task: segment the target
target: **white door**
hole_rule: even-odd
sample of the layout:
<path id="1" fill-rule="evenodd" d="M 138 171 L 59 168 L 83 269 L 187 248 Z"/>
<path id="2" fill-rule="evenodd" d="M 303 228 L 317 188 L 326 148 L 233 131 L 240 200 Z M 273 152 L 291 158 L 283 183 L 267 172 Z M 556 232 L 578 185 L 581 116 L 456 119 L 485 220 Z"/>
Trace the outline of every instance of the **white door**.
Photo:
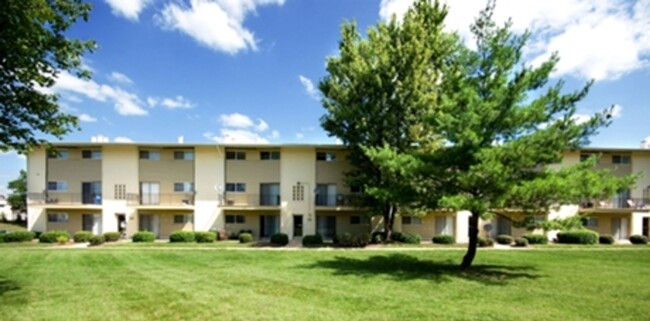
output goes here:
<path id="1" fill-rule="evenodd" d="M 454 235 L 453 217 L 447 216 L 439 216 L 441 217 L 436 217 L 435 222 L 435 234 L 438 235 Z"/>
<path id="2" fill-rule="evenodd" d="M 95 235 L 99 235 L 102 233 L 101 222 L 101 215 L 97 214 L 96 214 L 94 215 L 93 216 L 92 233 Z"/>
<path id="3" fill-rule="evenodd" d="M 141 182 L 141 205 L 158 205 L 159 203 L 160 186 L 159 183 L 147 182 Z"/>
<path id="4" fill-rule="evenodd" d="M 336 190 L 336 185 L 334 184 L 331 184 L 327 185 L 327 194 L 326 192 L 327 198 L 327 206 L 336 206 L 336 201 L 337 197 Z"/>
<path id="5" fill-rule="evenodd" d="M 628 238 L 628 219 L 626 218 L 612 218 L 611 223 L 611 231 L 614 238 L 619 240 Z"/>

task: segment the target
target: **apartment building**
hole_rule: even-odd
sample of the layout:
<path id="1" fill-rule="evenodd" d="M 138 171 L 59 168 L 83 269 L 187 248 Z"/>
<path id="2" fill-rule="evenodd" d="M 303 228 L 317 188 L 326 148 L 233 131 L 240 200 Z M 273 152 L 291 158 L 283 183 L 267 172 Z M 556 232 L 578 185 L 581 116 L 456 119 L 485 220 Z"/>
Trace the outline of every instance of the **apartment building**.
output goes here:
<path id="1" fill-rule="evenodd" d="M 66 230 L 71 233 L 82 230 L 100 233 L 111 231 L 123 231 L 127 237 L 140 230 L 152 231 L 161 239 L 167 238 L 171 232 L 179 230 L 224 230 L 233 236 L 243 230 L 252 232 L 255 238 L 264 239 L 280 231 L 294 238 L 317 233 L 328 239 L 342 233 L 368 233 L 382 228 L 381 216 L 371 217 L 365 212 L 352 206 L 352 200 L 362 192 L 359 188 L 345 185 L 343 173 L 351 169 L 345 148 L 338 145 L 237 145 L 185 144 L 55 143 L 57 152 L 50 155 L 43 149 L 36 149 L 28 155 L 28 228 L 35 231 Z M 546 219 L 583 213 L 588 214 L 587 227 L 623 240 L 632 234 L 648 234 L 650 195 L 650 177 L 643 176 L 634 188 L 620 193 L 607 200 L 586 200 L 581 204 L 562 207 L 537 218 Z M 395 230 L 420 234 L 426 240 L 439 234 L 453 235 L 459 243 L 467 242 L 468 212 L 437 211 L 422 217 L 400 216 L 395 223 Z M 620 175 L 638 172 L 650 172 L 650 150 L 587 149 L 568 153 L 560 166 L 576 163 L 593 153 L 602 154 L 600 166 L 610 168 Z M 529 232 L 512 224 L 522 215 L 512 211 L 503 213 L 481 223 L 481 235 L 494 237 L 499 234 L 521 235 Z"/>

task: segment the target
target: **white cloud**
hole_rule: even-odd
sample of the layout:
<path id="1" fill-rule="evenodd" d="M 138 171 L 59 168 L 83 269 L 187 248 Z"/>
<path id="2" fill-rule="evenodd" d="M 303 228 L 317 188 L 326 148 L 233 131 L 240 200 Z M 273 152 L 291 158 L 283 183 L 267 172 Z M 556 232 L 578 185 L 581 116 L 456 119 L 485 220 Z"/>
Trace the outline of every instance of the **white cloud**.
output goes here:
<path id="1" fill-rule="evenodd" d="M 321 97 L 320 96 L 312 81 L 308 78 L 301 75 L 299 75 L 299 79 L 302 85 L 304 86 L 305 90 L 310 97 L 317 100 Z"/>
<path id="2" fill-rule="evenodd" d="M 644 149 L 650 149 L 650 136 L 649 136 L 645 138 L 641 141 L 641 145 L 640 147 Z"/>
<path id="3" fill-rule="evenodd" d="M 240 128 L 248 128 L 254 126 L 253 122 L 248 116 L 238 113 L 231 114 L 224 114 L 220 115 L 220 120 L 221 124 L 225 127 Z"/>
<path id="4" fill-rule="evenodd" d="M 265 138 L 261 137 L 259 134 L 249 131 L 241 129 L 236 129 L 224 128 L 220 130 L 220 135 L 216 135 L 211 132 L 206 132 L 203 136 L 218 143 L 222 143 L 226 144 L 230 143 L 247 144 L 267 144 L 270 142 Z"/>
<path id="5" fill-rule="evenodd" d="M 150 107 L 154 107 L 158 104 L 160 100 L 158 98 L 154 97 L 148 97 L 147 99 L 147 103 Z"/>
<path id="6" fill-rule="evenodd" d="M 132 143 L 133 141 L 133 140 L 127 137 L 119 136 L 113 139 L 114 142 L 119 143 Z"/>
<path id="7" fill-rule="evenodd" d="M 133 21 L 137 21 L 139 17 L 140 12 L 148 5 L 153 1 L 151 0 L 105 0 L 106 2 L 111 8 L 114 15 L 121 16 Z"/>
<path id="8" fill-rule="evenodd" d="M 64 95 L 63 98 L 71 102 L 76 103 L 80 103 L 84 101 L 79 97 L 74 95 L 68 94 L 70 95 Z"/>
<path id="9" fill-rule="evenodd" d="M 18 154 L 16 151 L 12 150 L 8 151 L 0 151 L 0 156 L 10 156 L 15 157 L 21 159 L 26 159 L 26 156 L 22 154 Z"/>
<path id="10" fill-rule="evenodd" d="M 550 54 L 557 51 L 561 59 L 556 68 L 554 76 L 572 75 L 583 78 L 592 78 L 596 80 L 614 80 L 627 73 L 650 66 L 650 23 L 650 0 L 625 1 L 621 0 L 571 0 L 537 1 L 502 0 L 497 2 L 494 17 L 500 23 L 512 16 L 514 31 L 520 33 L 527 29 L 533 31 L 526 52 L 526 59 L 534 64 L 538 64 L 548 58 Z M 458 31 L 470 46 L 474 44 L 468 27 L 485 4 L 485 0 L 457 2 L 446 1 L 449 5 L 449 13 L 445 22 L 448 29 Z M 379 13 L 382 19 L 387 21 L 394 12 L 399 18 L 414 0 L 381 0 Z"/>
<path id="11" fill-rule="evenodd" d="M 304 138 L 304 134 L 299 132 L 300 133 L 296 133 L 295 135 L 297 139 L 301 139 Z"/>
<path id="12" fill-rule="evenodd" d="M 279 131 L 275 130 L 274 129 L 268 137 L 270 139 L 271 139 L 275 140 L 280 138 L 280 134 Z"/>
<path id="13" fill-rule="evenodd" d="M 129 77 L 124 74 L 115 71 L 108 75 L 108 79 L 113 82 L 120 84 L 130 85 L 134 83 L 133 82 Z"/>
<path id="14" fill-rule="evenodd" d="M 285 0 L 190 0 L 188 5 L 172 2 L 166 4 L 156 19 L 164 29 L 177 30 L 193 38 L 199 43 L 213 50 L 234 54 L 242 50 L 257 50 L 257 41 L 253 33 L 242 25 L 247 15 L 255 12 L 257 6 L 274 4 L 282 6 Z"/>
<path id="15" fill-rule="evenodd" d="M 83 95 L 91 99 L 102 102 L 111 101 L 115 109 L 119 114 L 127 116 L 132 115 L 145 115 L 149 113 L 141 107 L 142 102 L 137 95 L 126 91 L 118 87 L 114 87 L 103 84 L 99 84 L 92 80 L 83 80 L 76 77 L 65 71 L 61 71 L 58 75 L 56 84 L 50 89 L 56 92 L 70 92 Z"/>
<path id="16" fill-rule="evenodd" d="M 83 113 L 79 115 L 78 114 L 78 119 L 82 122 L 96 122 L 97 120 L 97 119 L 87 114 Z"/>
<path id="17" fill-rule="evenodd" d="M 575 123 L 579 125 L 588 122 L 591 118 L 591 116 L 587 114 L 574 114 L 572 117 L 572 119 Z"/>
<path id="18" fill-rule="evenodd" d="M 255 127 L 256 130 L 261 132 L 267 130 L 269 127 L 267 123 L 263 120 L 262 119 L 258 119 L 258 123 Z"/>
<path id="19" fill-rule="evenodd" d="M 206 138 L 221 143 L 236 143 L 259 144 L 267 144 L 269 139 L 277 139 L 280 135 L 278 131 L 274 129 L 265 139 L 260 133 L 268 130 L 269 126 L 267 122 L 262 119 L 258 119 L 255 123 L 249 116 L 239 113 L 234 113 L 230 114 L 223 114 L 219 116 L 219 122 L 221 123 L 222 127 L 217 135 L 212 132 L 207 132 L 202 135 Z"/>
<path id="20" fill-rule="evenodd" d="M 189 109 L 191 108 L 195 105 L 182 96 L 179 95 L 174 98 L 163 98 L 161 102 L 159 103 L 164 107 L 165 107 L 169 109 Z"/>
<path id="21" fill-rule="evenodd" d="M 91 142 L 98 143 L 105 143 L 110 142 L 110 141 L 109 137 L 102 135 L 97 135 L 95 136 L 91 136 Z"/>
<path id="22" fill-rule="evenodd" d="M 609 112 L 610 112 L 610 116 L 613 118 L 619 118 L 623 115 L 622 114 L 623 107 L 617 104 L 613 104 L 611 108 Z"/>

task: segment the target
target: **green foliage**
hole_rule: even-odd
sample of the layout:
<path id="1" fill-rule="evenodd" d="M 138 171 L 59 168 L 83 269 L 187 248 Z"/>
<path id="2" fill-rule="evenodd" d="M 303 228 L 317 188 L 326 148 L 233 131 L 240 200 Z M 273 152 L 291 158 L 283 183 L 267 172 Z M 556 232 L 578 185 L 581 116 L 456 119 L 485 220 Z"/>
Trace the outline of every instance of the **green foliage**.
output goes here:
<path id="1" fill-rule="evenodd" d="M 2 237 L 4 242 L 10 243 L 11 242 L 30 242 L 34 239 L 35 235 L 35 233 L 31 231 L 11 231 L 11 232 L 4 234 L 0 234 L 0 237 Z"/>
<path id="2" fill-rule="evenodd" d="M 575 231 L 570 231 L 558 232 L 557 237 L 558 243 L 571 244 L 597 244 L 599 240 L 599 234 L 595 232 L 588 230 L 577 230 Z"/>
<path id="3" fill-rule="evenodd" d="M 480 247 L 490 247 L 494 246 L 494 240 L 488 237 L 486 238 L 482 237 L 478 237 L 477 240 L 477 245 Z"/>
<path id="4" fill-rule="evenodd" d="M 548 238 L 546 235 L 536 234 L 526 234 L 521 237 L 527 240 L 529 244 L 548 244 Z"/>
<path id="5" fill-rule="evenodd" d="M 253 241 L 253 235 L 250 233 L 240 233 L 238 237 L 240 243 L 249 243 Z"/>
<path id="6" fill-rule="evenodd" d="M 370 241 L 370 236 L 367 234 L 356 234 L 344 233 L 337 236 L 335 242 L 339 247 L 344 247 L 348 248 L 355 247 L 364 247 L 368 245 Z"/>
<path id="7" fill-rule="evenodd" d="M 552 220 L 548 220 L 540 223 L 540 227 L 546 230 L 559 230 L 564 231 L 581 230 L 585 229 L 583 223 L 584 215 L 574 215 L 564 218 L 556 218 Z"/>
<path id="8" fill-rule="evenodd" d="M 191 231 L 175 231 L 170 234 L 169 241 L 172 243 L 190 243 L 195 242 L 195 233 Z"/>
<path id="9" fill-rule="evenodd" d="M 154 233 L 149 231 L 140 231 L 133 234 L 132 239 L 133 242 L 154 242 L 154 241 L 156 237 Z"/>
<path id="10" fill-rule="evenodd" d="M 392 236 L 393 241 L 402 243 L 411 244 L 420 244 L 421 242 L 421 237 L 419 234 L 411 233 L 398 232 L 394 232 Z"/>
<path id="11" fill-rule="evenodd" d="M 59 237 L 65 237 L 66 241 L 69 240 L 70 236 L 68 232 L 67 231 L 57 230 L 53 230 L 51 231 L 47 231 L 42 233 L 39 237 L 39 241 L 42 243 L 54 243 L 58 242 Z"/>
<path id="12" fill-rule="evenodd" d="M 89 240 L 90 247 L 91 246 L 96 246 L 101 245 L 106 241 L 104 235 L 92 235 Z"/>
<path id="13" fill-rule="evenodd" d="M 76 117 L 61 112 L 58 107 L 56 95 L 47 93 L 42 88 L 53 87 L 57 75 L 65 72 L 84 78 L 90 78 L 90 72 L 83 68 L 81 59 L 84 52 L 94 50 L 96 46 L 93 41 L 67 38 L 68 30 L 78 19 L 88 20 L 91 4 L 76 0 L 44 1 L 40 0 L 4 1 L 0 13 L 0 48 L 2 64 L 0 71 L 0 108 L 4 117 L 0 124 L 0 151 L 12 149 L 22 152 L 28 151 L 32 146 L 48 142 L 44 138 L 36 138 L 36 134 L 44 133 L 59 138 L 78 127 Z"/>
<path id="14" fill-rule="evenodd" d="M 520 238 L 516 238 L 514 241 L 516 247 L 526 247 L 530 244 L 529 243 L 528 239 L 522 237 Z"/>
<path id="15" fill-rule="evenodd" d="M 64 245 L 68 243 L 69 241 L 69 237 L 64 235 L 60 235 L 56 238 L 56 242 L 61 245 Z"/>
<path id="16" fill-rule="evenodd" d="M 376 244 L 383 243 L 385 240 L 385 232 L 381 231 L 383 232 L 373 232 L 371 235 L 371 243 Z"/>
<path id="17" fill-rule="evenodd" d="M 103 234 L 103 235 L 106 242 L 114 242 L 118 241 L 121 237 L 122 236 L 120 232 L 107 232 Z"/>
<path id="18" fill-rule="evenodd" d="M 599 238 L 599 244 L 614 244 L 615 242 L 615 240 L 613 236 L 611 235 L 600 235 Z"/>
<path id="19" fill-rule="evenodd" d="M 78 231 L 73 235 L 73 239 L 75 243 L 82 243 L 89 242 L 90 239 L 93 235 L 93 233 L 89 231 Z"/>
<path id="20" fill-rule="evenodd" d="M 433 243 L 440 244 L 455 244 L 455 240 L 454 236 L 450 235 L 435 235 L 437 236 L 433 236 L 432 241 Z"/>
<path id="21" fill-rule="evenodd" d="M 500 244 L 504 245 L 508 245 L 512 244 L 513 240 L 513 237 L 509 235 L 498 235 L 496 239 L 497 243 Z"/>
<path id="22" fill-rule="evenodd" d="M 283 233 L 276 233 L 271 236 L 270 241 L 271 244 L 276 245 L 284 246 L 288 244 L 289 242 L 289 238 L 287 234 Z"/>
<path id="23" fill-rule="evenodd" d="M 315 235 L 307 235 L 303 237 L 302 242 L 303 247 L 306 247 L 319 246 L 323 244 L 323 240 L 321 235 L 317 234 Z"/>
<path id="24" fill-rule="evenodd" d="M 27 203 L 26 205 L 27 197 L 27 174 L 25 170 L 21 170 L 18 178 L 8 183 L 7 188 L 13 192 L 7 197 L 7 202 L 11 207 L 12 210 L 22 211 L 27 209 Z"/>
<path id="25" fill-rule="evenodd" d="M 643 235 L 633 235 L 629 237 L 630 242 L 633 244 L 647 244 L 648 242 L 648 237 Z"/>
<path id="26" fill-rule="evenodd" d="M 217 233 L 213 232 L 195 232 L 195 238 L 197 243 L 214 243 L 217 237 Z"/>

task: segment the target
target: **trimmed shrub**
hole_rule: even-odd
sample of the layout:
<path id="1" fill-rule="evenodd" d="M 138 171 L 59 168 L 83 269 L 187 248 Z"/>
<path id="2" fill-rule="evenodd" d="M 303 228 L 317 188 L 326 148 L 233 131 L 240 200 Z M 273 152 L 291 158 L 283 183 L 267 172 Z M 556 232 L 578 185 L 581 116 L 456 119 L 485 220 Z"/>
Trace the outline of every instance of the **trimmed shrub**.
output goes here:
<path id="1" fill-rule="evenodd" d="M 323 244 L 323 240 L 321 235 L 317 234 L 315 235 L 307 235 L 303 237 L 302 242 L 303 247 L 318 246 L 322 245 Z"/>
<path id="2" fill-rule="evenodd" d="M 421 242 L 421 238 L 419 234 L 411 233 L 406 233 L 396 232 L 394 233 L 393 234 L 393 240 L 397 242 L 408 244 L 418 244 Z"/>
<path id="3" fill-rule="evenodd" d="M 95 246 L 102 245 L 105 241 L 105 237 L 102 235 L 93 235 L 89 238 L 89 242 L 90 246 Z"/>
<path id="4" fill-rule="evenodd" d="M 513 240 L 513 237 L 509 235 L 498 235 L 496 239 L 497 243 L 500 244 L 504 245 L 508 245 L 512 244 Z"/>
<path id="5" fill-rule="evenodd" d="M 43 243 L 54 243 L 59 242 L 58 238 L 62 236 L 69 240 L 70 237 L 68 231 L 54 230 L 53 231 L 49 231 L 41 233 L 39 237 L 39 241 Z"/>
<path id="6" fill-rule="evenodd" d="M 64 235 L 61 235 L 57 237 L 57 243 L 61 245 L 64 245 L 68 243 L 70 238 Z"/>
<path id="7" fill-rule="evenodd" d="M 371 241 L 373 244 L 377 244 L 382 243 L 385 241 L 385 233 L 383 232 L 373 232 L 371 235 Z"/>
<path id="8" fill-rule="evenodd" d="M 289 238 L 287 234 L 283 233 L 276 233 L 271 236 L 270 241 L 271 244 L 276 245 L 284 246 L 288 244 L 289 242 Z"/>
<path id="9" fill-rule="evenodd" d="M 247 233 L 253 235 L 253 231 L 249 229 L 243 229 L 239 231 L 238 235 L 243 233 Z"/>
<path id="10" fill-rule="evenodd" d="M 527 234 L 525 235 L 521 236 L 527 240 L 529 244 L 548 244 L 548 238 L 546 235 L 536 234 Z"/>
<path id="11" fill-rule="evenodd" d="M 169 241 L 172 243 L 190 243 L 195 241 L 195 233 L 191 231 L 175 231 L 170 234 Z"/>
<path id="12" fill-rule="evenodd" d="M 217 237 L 217 233 L 211 232 L 195 232 L 195 238 L 197 243 L 214 243 Z"/>
<path id="13" fill-rule="evenodd" d="M 106 243 L 107 242 L 114 242 L 118 241 L 121 237 L 122 236 L 120 232 L 107 232 L 103 234 Z"/>
<path id="14" fill-rule="evenodd" d="M 140 231 L 133 234 L 132 239 L 133 242 L 154 242 L 154 241 L 156 237 L 154 233 L 149 231 Z"/>
<path id="15" fill-rule="evenodd" d="M 11 232 L 4 234 L 0 234 L 0 238 L 2 238 L 2 242 L 29 242 L 33 240 L 34 239 L 35 233 L 30 231 L 11 231 Z"/>
<path id="16" fill-rule="evenodd" d="M 571 244 L 597 244 L 599 237 L 598 233 L 588 230 L 578 230 L 574 231 L 570 231 L 560 232 L 557 235 L 558 243 Z"/>
<path id="17" fill-rule="evenodd" d="M 486 238 L 482 237 L 478 237 L 477 243 L 479 247 L 492 247 L 494 244 L 494 240 L 488 237 Z"/>
<path id="18" fill-rule="evenodd" d="M 630 242 L 633 244 L 647 244 L 648 242 L 648 237 L 647 237 L 643 235 L 633 235 L 629 237 Z"/>
<path id="19" fill-rule="evenodd" d="M 253 235 L 250 233 L 240 233 L 239 236 L 239 242 L 242 243 L 249 243 L 253 241 Z"/>
<path id="20" fill-rule="evenodd" d="M 79 231 L 74 234 L 73 239 L 75 243 L 82 243 L 89 242 L 90 239 L 93 235 L 93 233 L 89 231 Z"/>
<path id="21" fill-rule="evenodd" d="M 433 243 L 440 244 L 455 244 L 455 238 L 451 235 L 435 235 L 437 236 L 433 236 L 432 241 Z"/>
<path id="22" fill-rule="evenodd" d="M 530 244 L 529 243 L 528 239 L 522 237 L 520 238 L 516 238 L 514 241 L 514 246 L 519 247 L 526 247 Z"/>
<path id="23" fill-rule="evenodd" d="M 370 236 L 368 234 L 364 234 L 356 235 L 348 233 L 344 233 L 337 236 L 335 244 L 336 243 L 341 247 L 364 247 L 368 245 L 370 240 Z"/>
<path id="24" fill-rule="evenodd" d="M 599 238 L 599 243 L 602 244 L 614 244 L 615 242 L 615 240 L 613 236 L 611 235 L 600 235 Z"/>

